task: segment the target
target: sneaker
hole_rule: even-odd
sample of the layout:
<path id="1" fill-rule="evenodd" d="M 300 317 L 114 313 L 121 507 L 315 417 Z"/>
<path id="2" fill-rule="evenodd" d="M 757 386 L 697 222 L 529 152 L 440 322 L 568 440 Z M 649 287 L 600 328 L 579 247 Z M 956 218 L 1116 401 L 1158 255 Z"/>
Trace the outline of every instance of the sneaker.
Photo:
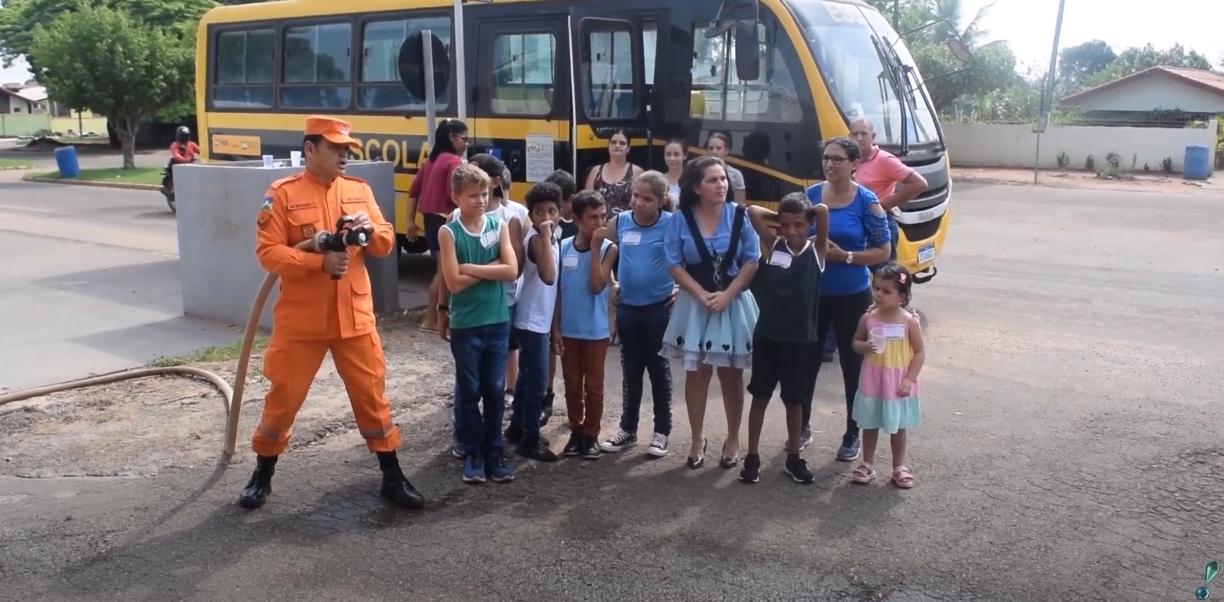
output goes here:
<path id="1" fill-rule="evenodd" d="M 810 425 L 806 425 L 802 427 L 799 439 L 799 450 L 802 451 L 811 445 L 813 441 L 812 431 Z"/>
<path id="2" fill-rule="evenodd" d="M 514 426 L 508 426 L 504 432 L 504 438 L 510 445 L 518 445 L 522 439 L 522 429 Z"/>
<path id="3" fill-rule="evenodd" d="M 636 444 L 637 440 L 637 436 L 620 429 L 619 428 L 615 436 L 598 444 L 599 448 L 602 452 L 616 453 L 621 451 Z"/>
<path id="4" fill-rule="evenodd" d="M 748 454 L 745 458 L 743 467 L 740 474 L 740 480 L 745 483 L 754 484 L 759 482 L 760 478 L 760 459 L 758 454 Z"/>
<path id="5" fill-rule="evenodd" d="M 601 455 L 600 449 L 595 437 L 582 436 L 582 459 L 587 460 L 598 460 Z"/>
<path id="6" fill-rule="evenodd" d="M 484 483 L 486 479 L 484 459 L 478 455 L 465 456 L 463 474 L 463 481 L 472 484 Z"/>
<path id="7" fill-rule="evenodd" d="M 654 433 L 651 443 L 647 450 L 647 454 L 653 457 L 660 458 L 664 457 L 668 454 L 669 444 L 669 436 L 658 433 Z"/>
<path id="8" fill-rule="evenodd" d="M 525 440 L 516 447 L 515 452 L 519 455 L 535 460 L 545 462 L 554 462 L 558 460 L 557 456 L 550 448 L 547 442 L 541 438 L 537 438 L 535 441 Z"/>
<path id="9" fill-rule="evenodd" d="M 563 455 L 567 457 L 575 457 L 581 455 L 583 451 L 583 436 L 576 432 L 571 434 L 569 439 L 563 450 Z"/>
<path id="10" fill-rule="evenodd" d="M 848 462 L 853 461 L 859 458 L 861 450 L 860 439 L 856 434 L 848 434 L 843 437 L 842 445 L 838 451 L 836 457 L 837 461 L 843 461 Z"/>
<path id="11" fill-rule="evenodd" d="M 785 466 L 784 472 L 792 478 L 796 483 L 805 484 L 810 484 L 814 482 L 814 477 L 811 471 L 807 467 L 806 462 L 796 454 L 788 457 Z"/>
<path id="12" fill-rule="evenodd" d="M 504 456 L 498 454 L 488 462 L 488 470 L 491 480 L 496 483 L 506 483 L 514 480 L 514 472 L 512 467 Z"/>

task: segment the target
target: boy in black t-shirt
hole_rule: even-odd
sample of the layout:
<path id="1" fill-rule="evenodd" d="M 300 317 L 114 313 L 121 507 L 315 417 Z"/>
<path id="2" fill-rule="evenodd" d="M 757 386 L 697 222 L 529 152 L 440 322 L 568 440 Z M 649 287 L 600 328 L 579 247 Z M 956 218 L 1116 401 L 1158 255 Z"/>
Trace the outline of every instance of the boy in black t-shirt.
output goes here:
<path id="1" fill-rule="evenodd" d="M 795 482 L 807 484 L 813 483 L 813 475 L 799 455 L 799 437 L 804 407 L 811 407 L 816 376 L 810 367 L 821 356 L 816 344 L 818 299 L 828 240 L 828 209 L 822 205 L 812 206 L 803 193 L 792 193 L 783 198 L 775 216 L 763 212 L 750 212 L 753 225 L 760 234 L 763 252 L 759 270 L 751 285 L 751 290 L 760 308 L 760 315 L 754 333 L 752 351 L 752 377 L 747 389 L 753 397 L 749 418 L 749 451 L 739 478 L 746 483 L 757 483 L 760 478 L 759 442 L 766 409 L 776 387 L 780 385 L 782 401 L 786 408 L 787 438 L 785 471 Z M 817 236 L 808 240 L 809 227 L 816 225 Z"/>

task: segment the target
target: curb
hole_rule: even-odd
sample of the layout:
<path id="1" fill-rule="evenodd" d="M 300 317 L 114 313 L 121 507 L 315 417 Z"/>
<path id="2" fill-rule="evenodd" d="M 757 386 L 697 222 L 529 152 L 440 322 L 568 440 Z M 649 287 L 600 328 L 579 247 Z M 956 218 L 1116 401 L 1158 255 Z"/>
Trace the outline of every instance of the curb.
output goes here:
<path id="1" fill-rule="evenodd" d="M 32 175 L 27 175 L 22 178 L 23 181 L 48 184 L 54 184 L 97 187 L 106 188 L 136 190 L 148 190 L 157 191 L 161 190 L 161 186 L 151 184 L 123 183 L 69 179 L 43 177 Z"/>

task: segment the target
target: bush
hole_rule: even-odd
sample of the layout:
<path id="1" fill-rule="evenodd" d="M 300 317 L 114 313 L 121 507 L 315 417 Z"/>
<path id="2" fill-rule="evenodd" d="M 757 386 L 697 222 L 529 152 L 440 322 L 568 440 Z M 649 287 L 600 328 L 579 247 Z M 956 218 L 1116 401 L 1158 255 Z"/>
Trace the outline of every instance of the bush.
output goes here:
<path id="1" fill-rule="evenodd" d="M 1065 152 L 1060 152 L 1057 156 L 1056 160 L 1059 168 L 1065 170 L 1070 166 L 1071 160 L 1070 156 Z"/>
<path id="2" fill-rule="evenodd" d="M 1146 173 L 1150 172 L 1150 165 L 1146 163 L 1145 163 L 1143 167 L 1143 171 Z"/>
<path id="3" fill-rule="evenodd" d="M 1086 158 L 1085 163 L 1085 169 L 1088 171 L 1095 171 L 1095 159 L 1093 154 L 1089 154 Z"/>
<path id="4" fill-rule="evenodd" d="M 1165 157 L 1161 162 L 1161 170 L 1165 173 L 1170 175 L 1173 171 L 1173 159 L 1170 157 Z"/>
<path id="5" fill-rule="evenodd" d="M 1120 171 L 1121 159 L 1120 155 L 1114 152 L 1111 152 L 1106 155 L 1106 161 L 1108 165 L 1112 170 L 1116 171 Z"/>

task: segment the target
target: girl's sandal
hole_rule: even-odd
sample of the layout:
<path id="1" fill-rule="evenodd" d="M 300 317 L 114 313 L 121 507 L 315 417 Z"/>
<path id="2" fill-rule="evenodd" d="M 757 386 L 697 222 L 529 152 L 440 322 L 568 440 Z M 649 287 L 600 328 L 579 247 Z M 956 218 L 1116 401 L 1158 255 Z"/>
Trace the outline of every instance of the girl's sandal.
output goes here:
<path id="1" fill-rule="evenodd" d="M 852 473 L 851 477 L 853 482 L 859 484 L 867 484 L 876 478 L 877 474 L 872 465 L 865 463 L 861 463 Z"/>
<path id="2" fill-rule="evenodd" d="M 894 486 L 901 489 L 909 489 L 913 487 L 914 483 L 914 478 L 911 472 L 904 466 L 898 466 L 894 468 L 891 479 Z"/>

